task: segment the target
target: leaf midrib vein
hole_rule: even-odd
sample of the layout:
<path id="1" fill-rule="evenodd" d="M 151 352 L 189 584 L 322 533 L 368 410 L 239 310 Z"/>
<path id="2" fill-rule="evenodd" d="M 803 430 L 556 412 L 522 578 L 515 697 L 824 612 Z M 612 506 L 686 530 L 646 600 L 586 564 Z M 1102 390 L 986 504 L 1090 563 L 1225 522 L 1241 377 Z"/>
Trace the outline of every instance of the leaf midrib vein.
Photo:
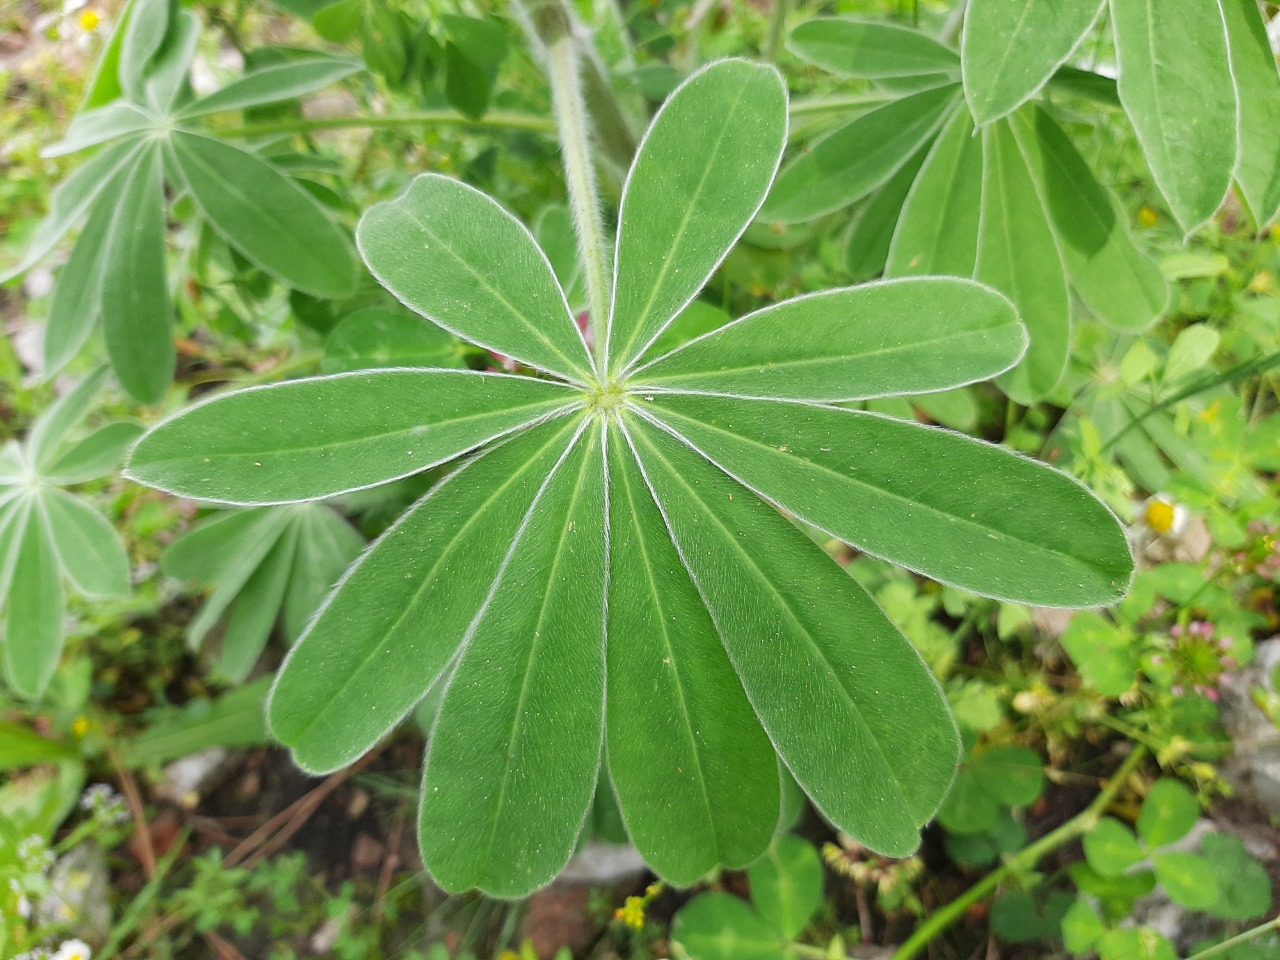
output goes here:
<path id="1" fill-rule="evenodd" d="M 650 288 L 649 297 L 633 322 L 627 340 L 618 355 L 625 358 L 618 366 L 625 368 L 635 359 L 631 354 L 671 269 L 679 258 L 681 244 L 718 157 L 729 128 L 748 86 L 744 84 L 739 87 L 731 107 L 724 113 L 724 119 L 697 186 L 691 195 L 658 273 Z M 621 223 L 618 234 L 622 235 Z M 614 327 L 611 321 L 610 330 Z"/>
<path id="2" fill-rule="evenodd" d="M 400 210 L 404 214 L 466 273 L 507 310 L 509 315 L 518 321 L 523 328 L 530 333 L 566 365 L 567 371 L 580 376 L 585 374 L 585 369 L 579 364 L 570 359 L 558 345 L 552 341 L 540 327 L 534 323 L 479 271 L 457 253 L 447 240 L 428 227 L 415 210 L 405 207 Z M 553 280 L 563 301 L 563 292 L 559 290 L 558 283 Z M 570 315 L 568 319 L 571 326 L 575 322 Z"/>
<path id="3" fill-rule="evenodd" d="M 737 374 L 816 366 L 826 364 L 853 362 L 868 358 L 884 357 L 911 352 L 916 349 L 961 342 L 974 336 L 984 337 L 1016 324 L 1003 324 L 980 330 L 969 330 L 956 334 L 927 339 L 915 340 L 905 344 L 847 353 L 832 353 L 821 356 L 729 366 L 706 370 L 654 376 L 651 381 L 655 386 L 660 383 Z M 641 392 L 646 384 L 643 380 L 634 389 Z"/>
<path id="4" fill-rule="evenodd" d="M 700 751 L 693 733 L 693 724 L 674 649 L 672 645 L 660 592 L 656 581 L 642 525 L 635 510 L 636 496 L 629 477 L 624 473 L 622 480 L 631 509 L 632 527 L 636 534 L 636 540 L 646 579 L 662 632 L 662 638 L 669 660 L 681 715 L 685 722 L 683 727 L 689 746 L 706 815 L 706 820 L 715 839 L 716 856 L 719 861 L 720 840 L 715 824 Z"/>
<path id="5" fill-rule="evenodd" d="M 537 402 L 459 416 L 433 423 L 419 424 L 406 428 L 365 435 L 354 439 L 286 447 L 276 447 L 266 454 L 256 451 L 219 453 L 215 452 L 201 455 L 197 458 L 201 463 L 288 454 L 297 454 L 324 451 L 338 452 L 344 449 L 399 436 L 413 434 L 426 428 L 436 430 L 468 422 L 537 408 L 544 405 L 560 404 L 560 401 L 543 400 Z M 146 466 L 190 461 L 194 457 L 184 455 L 150 461 Z M 561 413 L 572 408 L 576 401 L 572 401 L 553 407 L 547 414 Z M 513 430 L 528 424 L 528 420 L 514 425 Z"/>
<path id="6" fill-rule="evenodd" d="M 571 497 L 566 508 L 562 527 L 551 566 L 546 575 L 547 588 L 543 591 L 519 693 L 513 714 L 513 720 L 505 754 L 507 761 L 503 766 L 484 859 L 486 863 L 493 863 L 492 855 L 500 822 L 504 817 L 504 804 L 513 769 L 517 742 L 520 738 L 521 720 L 532 684 L 531 679 L 544 640 L 542 627 L 545 621 L 552 584 L 563 560 L 568 534 L 577 510 L 586 477 L 593 462 L 592 449 L 596 441 L 592 438 L 588 440 Z"/>
<path id="7" fill-rule="evenodd" d="M 450 558 L 457 545 L 474 526 L 486 519 L 489 507 L 502 496 L 542 458 L 543 454 L 569 431 L 570 425 L 558 431 L 487 497 L 448 540 L 429 569 L 423 576 L 418 587 L 395 620 L 385 631 L 382 638 L 366 655 L 363 661 L 351 671 L 336 692 L 328 698 L 325 705 L 293 739 L 293 743 L 301 742 L 335 704 L 339 703 L 353 682 L 385 648 L 393 635 L 397 633 L 414 608 L 419 604 L 425 591 L 433 581 L 437 572 Z M 513 536 L 513 540 L 523 533 L 520 527 Z M 447 493 L 448 487 L 443 485 L 436 489 Z M 305 635 L 296 642 L 300 645 L 305 640 Z M 500 566 L 497 576 L 501 576 L 504 570 Z"/>
<path id="8" fill-rule="evenodd" d="M 888 762 L 882 746 L 863 716 L 860 707 L 841 680 L 840 675 L 808 628 L 795 611 L 787 598 L 764 572 L 720 518 L 649 439 L 645 438 L 647 448 L 663 462 L 671 476 L 686 490 L 691 500 L 702 504 L 704 515 L 710 518 L 720 530 L 726 543 L 730 544 L 767 588 L 766 592 L 774 596 L 781 609 L 801 633 L 816 659 L 832 679 L 835 686 L 852 709 L 852 716 L 873 745 L 895 794 L 904 809 L 912 809 L 894 769 Z M 712 466 L 720 469 L 718 465 L 708 459 Z M 644 438 L 643 431 L 637 434 Z"/>
<path id="9" fill-rule="evenodd" d="M 311 269 L 323 274 L 329 273 L 329 265 L 316 256 L 312 245 L 300 242 L 291 229 L 279 220 L 267 215 L 266 210 L 231 180 L 221 175 L 221 171 L 209 163 L 185 141 L 185 137 L 205 139 L 202 135 L 183 131 L 184 137 L 174 136 L 175 155 L 179 152 L 185 153 L 189 161 L 199 167 L 226 192 L 247 209 L 256 213 L 255 219 L 267 223 L 290 241 L 289 245 L 295 256 L 310 262 Z M 219 233 L 241 252 L 246 253 L 240 244 L 234 243 L 228 233 L 213 217 L 207 217 Z M 275 172 L 275 168 L 265 161 L 244 151 L 240 151 Z M 205 204 L 196 198 L 201 210 L 205 213 Z M 289 178 L 281 174 L 282 180 L 293 186 Z M 249 257 L 245 254 L 248 259 L 259 261 L 259 257 Z M 268 272 L 279 273 L 274 269 Z"/>
<path id="10" fill-rule="evenodd" d="M 909 507 L 922 508 L 929 513 L 948 522 L 948 526 L 961 526 L 989 535 L 993 530 L 1004 540 L 1067 561 L 1070 566 L 1082 567 L 1095 577 L 1103 571 L 1082 563 L 1079 559 L 1059 550 L 1049 548 L 998 529 L 983 526 L 963 517 L 903 496 L 893 491 L 831 469 L 805 456 L 804 461 L 820 473 L 887 498 Z M 776 447 L 695 418 L 664 410 L 667 416 L 674 417 L 735 439 L 750 446 L 777 457 L 778 453 Z M 825 522 L 807 517 L 808 522 L 838 537 Z M 711 455 L 695 448 L 707 460 L 728 473 Z M 677 434 L 683 433 L 677 426 L 666 423 L 667 429 Z M 782 498 L 769 493 L 766 498 L 782 504 Z M 662 417 L 646 411 L 657 420 L 662 421 Z M 845 411 L 852 414 L 856 411 Z"/>

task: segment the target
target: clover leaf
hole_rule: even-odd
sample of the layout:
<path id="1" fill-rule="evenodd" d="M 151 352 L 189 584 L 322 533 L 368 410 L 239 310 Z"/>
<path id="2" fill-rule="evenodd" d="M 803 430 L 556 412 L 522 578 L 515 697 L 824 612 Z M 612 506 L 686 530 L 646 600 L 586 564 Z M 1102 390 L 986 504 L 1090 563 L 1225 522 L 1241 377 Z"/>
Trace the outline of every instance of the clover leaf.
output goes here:
<path id="1" fill-rule="evenodd" d="M 778 510 L 910 568 L 987 595 L 1065 606 L 1107 603 L 1124 593 L 1132 560 L 1116 518 L 1082 486 L 1063 474 L 989 443 L 836 405 L 897 392 L 934 392 L 996 375 L 1018 361 L 1026 335 L 1007 299 L 972 280 L 919 278 L 816 293 L 758 310 L 642 365 L 638 359 L 699 292 L 764 202 L 786 140 L 786 91 L 773 68 L 732 59 L 707 66 L 678 87 L 654 119 L 627 178 L 618 224 L 611 317 L 591 319 L 605 349 L 594 359 L 545 257 L 526 228 L 493 200 L 456 180 L 428 173 L 363 217 L 356 240 L 369 269 L 406 305 L 453 333 L 541 372 L 533 377 L 454 369 L 383 369 L 325 376 L 234 392 L 188 409 L 156 427 L 136 445 L 128 471 L 136 480 L 189 497 L 254 505 L 317 499 L 386 482 L 475 452 L 391 527 L 353 566 L 290 653 L 271 694 L 269 724 L 304 768 L 323 772 L 351 763 L 393 729 L 431 688 L 444 690 L 426 753 L 419 825 L 424 862 L 442 886 L 518 897 L 549 881 L 571 856 L 604 766 L 632 840 L 664 879 L 688 885 L 719 864 L 741 868 L 767 849 L 779 818 L 779 759 L 830 821 L 878 852 L 906 856 L 947 792 L 958 761 L 958 735 L 938 684 L 916 652 L 859 585 Z"/>

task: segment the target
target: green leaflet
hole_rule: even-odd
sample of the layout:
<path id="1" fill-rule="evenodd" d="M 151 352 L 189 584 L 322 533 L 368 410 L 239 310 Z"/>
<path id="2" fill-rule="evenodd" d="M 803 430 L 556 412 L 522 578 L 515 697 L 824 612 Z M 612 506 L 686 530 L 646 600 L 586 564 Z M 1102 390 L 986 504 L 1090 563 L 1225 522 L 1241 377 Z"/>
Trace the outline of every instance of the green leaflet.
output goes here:
<path id="1" fill-rule="evenodd" d="M 279 507 L 214 514 L 173 543 L 162 556 L 162 567 L 169 576 L 196 581 L 214 588 L 189 630 L 191 646 L 200 646 L 208 629 L 228 614 L 218 664 L 219 673 L 231 680 L 242 680 L 257 661 L 277 620 L 283 618 L 286 637 L 291 641 L 299 635 L 323 599 L 364 545 L 363 539 L 338 514 L 323 504 L 310 503 Z"/>
<path id="2" fill-rule="evenodd" d="M 847 76 L 871 79 L 920 76 L 959 71 L 961 64 L 955 51 L 922 32 L 902 25 L 881 21 L 852 18 L 820 18 L 801 23 L 791 34 L 787 47 L 800 58 L 823 69 Z"/>
<path id="3" fill-rule="evenodd" d="M 105 384 L 107 373 L 106 367 L 99 367 L 63 394 L 48 408 L 39 417 L 26 438 L 26 446 L 30 453 L 31 461 L 37 470 L 44 471 L 54 461 L 65 444 L 69 434 L 86 416 L 92 403 Z"/>
<path id="4" fill-rule="evenodd" d="M 360 62 L 326 56 L 315 56 L 300 60 L 271 64 L 245 74 L 210 94 L 190 104 L 181 110 L 179 115 L 184 119 L 225 111 L 236 111 L 304 96 L 318 91 L 363 69 Z"/>
<path id="5" fill-rule="evenodd" d="M 1044 110 L 1036 107 L 1031 113 L 1021 112 L 1011 120 L 1013 132 L 1032 170 L 1061 249 L 1073 289 L 1091 311 L 1114 328 L 1125 331 L 1137 331 L 1146 328 L 1163 313 L 1169 298 L 1169 288 L 1157 264 L 1138 248 L 1127 222 L 1127 215 L 1121 204 L 1097 179 L 1058 123 Z"/>
<path id="6" fill-rule="evenodd" d="M 245 512 L 250 518 L 237 523 L 230 518 L 218 518 L 176 542 L 161 560 L 168 573 L 175 573 L 193 565 L 219 568 L 216 575 L 200 578 L 215 585 L 197 614 L 188 625 L 187 642 L 190 649 L 198 650 L 204 645 L 204 639 L 236 602 L 280 540 L 288 535 L 290 514 L 287 510 L 264 509 Z M 180 558 L 194 554 L 196 544 L 205 545 L 212 541 L 216 544 L 209 558 L 195 562 L 170 559 L 169 553 L 177 553 Z M 252 529 L 253 536 L 245 535 L 245 529 Z"/>
<path id="7" fill-rule="evenodd" d="M 959 93 L 958 85 L 948 84 L 914 93 L 862 114 L 800 155 L 782 170 L 760 214 L 762 219 L 782 223 L 802 222 L 847 206 L 884 184 L 934 135 Z"/>
<path id="8" fill-rule="evenodd" d="M 502 23 L 493 19 L 445 14 L 440 18 L 448 36 L 444 51 L 445 71 L 445 95 L 451 105 L 461 113 L 473 119 L 480 119 L 487 109 L 499 69 L 507 53 L 506 29 Z"/>
<path id="9" fill-rule="evenodd" d="M 14 519 L 15 550 L 4 620 L 3 649 L 3 673 L 10 687 L 21 696 L 34 699 L 42 694 L 55 670 L 63 645 L 62 622 L 65 610 L 65 602 L 56 553 L 47 528 L 41 521 L 36 503 L 30 498 L 18 507 L 23 515 Z"/>
<path id="10" fill-rule="evenodd" d="M 1226 25 L 1231 67 L 1239 103 L 1239 149 L 1235 177 L 1260 230 L 1271 224 L 1280 214 L 1280 152 L 1275 148 L 1280 139 L 1280 87 L 1276 59 L 1256 0 L 1219 0 Z"/>
<path id="11" fill-rule="evenodd" d="M 294 566 L 284 599 L 283 620 L 286 636 L 293 642 L 303 633 L 312 617 L 319 609 L 325 598 L 366 545 L 364 539 L 342 516 L 323 504 L 306 504 L 294 508 L 298 541 Z"/>
<path id="12" fill-rule="evenodd" d="M 967 108 L 961 105 L 954 112 L 935 141 L 906 199 L 892 239 L 884 274 L 891 277 L 938 274 L 968 277 L 973 275 L 982 204 L 983 165 L 982 139 L 975 135 L 973 120 Z"/>
<path id="13" fill-rule="evenodd" d="M 44 148 L 41 152 L 42 157 L 53 158 L 76 152 L 145 130 L 153 124 L 153 119 L 135 105 L 126 101 L 117 101 L 105 106 L 79 114 L 73 119 L 61 141 Z"/>
<path id="14" fill-rule="evenodd" d="M 130 561 L 113 526 L 95 510 L 76 497 L 56 488 L 45 488 L 39 495 L 39 509 L 43 521 L 47 526 L 62 568 L 78 592 L 89 598 L 117 597 L 127 595 L 129 588 Z"/>
<path id="15" fill-rule="evenodd" d="M 596 787 L 604 728 L 604 683 L 606 548 L 606 502 L 603 427 L 596 422 L 578 438 L 543 483 L 504 558 L 502 567 L 471 624 L 431 732 L 425 760 L 419 824 L 422 853 L 435 881 L 451 892 L 475 887 L 496 896 L 513 897 L 551 880 L 572 854 Z"/>
<path id="16" fill-rule="evenodd" d="M 845 264 L 847 272 L 856 283 L 876 278 L 885 270 L 894 233 L 908 195 L 928 153 L 928 148 L 922 148 L 887 181 L 861 208 L 852 219 L 846 241 Z"/>
<path id="17" fill-rule="evenodd" d="M 542 482 L 564 452 L 578 425 L 571 420 L 542 425 L 474 459 L 437 486 L 373 544 L 347 575 L 292 651 L 274 686 L 268 714 L 274 735 L 293 749 L 295 760 L 307 770 L 334 770 L 359 757 L 397 724 L 449 664 L 496 579 Z"/>
<path id="18" fill-rule="evenodd" d="M 18 492 L 10 491 L 0 502 L 0 609 L 7 599 L 28 515 L 27 502 Z"/>
<path id="19" fill-rule="evenodd" d="M 1167 850 L 1155 852 L 1151 858 L 1157 880 L 1173 902 L 1193 910 L 1205 910 L 1213 906 L 1219 897 L 1217 881 L 1208 862 L 1203 857 L 1187 852 Z"/>
<path id="20" fill-rule="evenodd" d="M 614 426 L 609 433 L 610 538 L 607 739 L 610 775 L 630 838 L 657 873 L 673 884 L 687 887 L 719 865 L 741 868 L 759 856 L 771 841 L 780 813 L 776 754 L 749 704 L 694 584 L 689 578 L 623 437 Z"/>
<path id="21" fill-rule="evenodd" d="M 149 431 L 135 447 L 125 472 L 131 478 L 179 495 L 229 503 L 264 504 L 319 499 L 402 478 L 453 458 L 489 440 L 568 408 L 578 396 L 561 384 L 503 375 L 463 371 L 394 369 L 333 375 L 238 391 L 189 408 Z"/>
<path id="22" fill-rule="evenodd" d="M 245 548 L 276 539 L 279 534 L 285 514 L 269 510 L 233 510 L 217 513 L 207 518 L 173 542 L 162 555 L 161 567 L 165 574 L 174 578 L 209 583 L 219 583 L 235 575 L 234 570 L 248 552 Z"/>
<path id="23" fill-rule="evenodd" d="M 180 8 L 171 20 L 163 42 L 147 69 L 144 83 L 146 101 L 159 112 L 168 113 L 181 98 L 202 28 L 201 20 L 194 12 Z"/>
<path id="24" fill-rule="evenodd" d="M 1135 129 L 1154 178 L 1181 229 L 1188 234 L 1215 213 L 1230 186 L 1237 155 L 1237 101 L 1221 8 L 1217 2 L 1187 2 L 1157 5 L 1151 0 L 1110 0 L 1119 69 L 1118 87 L 1121 101 Z"/>
<path id="25" fill-rule="evenodd" d="M 591 359 L 547 259 L 524 226 L 488 196 L 454 179 L 425 173 L 415 178 L 408 189 L 395 200 L 375 205 L 364 214 L 356 231 L 359 248 L 373 274 L 406 306 L 454 334 L 535 367 L 578 381 L 590 375 Z"/>
<path id="26" fill-rule="evenodd" d="M 1154 784 L 1144 802 L 1136 824 L 1138 835 L 1148 847 L 1154 848 L 1177 842 L 1189 833 L 1201 816 L 1199 802 L 1189 789 L 1177 781 L 1170 779 L 1161 779 Z"/>
<path id="27" fill-rule="evenodd" d="M 1011 305 L 1001 295 L 969 280 L 916 277 L 806 295 L 757 311 L 699 338 L 634 373 L 639 391 L 651 386 L 661 389 L 830 402 L 941 390 L 991 377 L 1015 364 L 1026 348 L 1026 335 Z"/>
<path id="28" fill-rule="evenodd" d="M 407 312 L 374 307 L 360 310 L 343 318 L 326 339 L 322 370 L 326 373 L 350 372 L 378 367 L 464 367 L 461 343 L 444 330 L 418 316 Z"/>
<path id="29" fill-rule="evenodd" d="M 140 147 L 140 139 L 134 138 L 113 145 L 95 154 L 61 182 L 52 193 L 48 213 L 35 228 L 22 259 L 13 267 L 0 274 L 0 284 L 25 272 L 46 256 L 54 247 L 90 209 L 111 184 L 117 172 L 128 164 Z"/>
<path id="30" fill-rule="evenodd" d="M 295 557 L 298 534 L 296 526 L 290 524 L 279 536 L 227 608 L 228 616 L 217 663 L 217 673 L 232 683 L 243 683 L 264 650 L 283 603 Z"/>
<path id="31" fill-rule="evenodd" d="M 135 171 L 145 148 L 135 141 L 117 146 L 126 147 L 109 172 L 104 171 L 105 181 L 101 189 L 85 201 L 85 209 L 105 191 L 105 195 L 95 204 L 66 264 L 59 274 L 45 330 L 44 356 L 47 375 L 54 375 L 73 359 L 90 336 L 95 321 L 102 317 L 104 280 L 113 251 L 120 241 L 120 209 L 123 199 L 123 188 Z M 57 239 L 50 238 L 49 248 Z"/>
<path id="32" fill-rule="evenodd" d="M 117 421 L 103 426 L 78 442 L 59 456 L 48 468 L 46 476 L 53 483 L 65 486 L 86 482 L 108 474 L 118 467 L 126 450 L 143 432 L 142 424 L 132 421 Z"/>
<path id="33" fill-rule="evenodd" d="M 136 103 L 146 102 L 144 83 L 152 60 L 161 49 L 170 24 L 174 6 L 173 0 L 132 0 L 128 25 L 124 32 L 119 59 L 119 81 L 121 89 Z"/>
<path id="34" fill-rule="evenodd" d="M 779 74 L 772 68 L 737 59 L 713 64 L 690 77 L 666 101 L 648 130 L 628 175 L 621 204 L 613 280 L 613 300 L 606 332 L 608 371 L 622 370 L 631 364 L 696 295 L 728 253 L 765 200 L 785 146 L 787 123 L 786 92 Z"/>
<path id="35" fill-rule="evenodd" d="M 1036 93 L 1065 61 L 1099 17 L 1107 0 L 1059 0 L 1053 4 L 1030 0 L 972 0 L 966 11 L 961 47 L 966 98 L 977 123 L 985 125 L 1010 113 Z"/>
<path id="36" fill-rule="evenodd" d="M 1008 119 L 983 129 L 984 172 L 981 219 L 975 277 L 1008 294 L 1030 334 L 1030 344 L 1022 363 L 998 382 L 1013 400 L 1026 404 L 1045 396 L 1057 385 L 1066 368 L 1070 344 L 1071 326 L 1066 279 L 1058 246 L 1025 159 L 1014 136 Z"/>
<path id="37" fill-rule="evenodd" d="M 85 111 L 101 106 L 121 96 L 119 64 L 124 38 L 128 32 L 136 2 L 127 2 L 120 10 L 119 14 L 96 62 L 87 78 L 78 111 Z"/>
<path id="38" fill-rule="evenodd" d="M 122 386 L 141 403 L 154 403 L 161 399 L 173 376 L 176 356 L 171 333 L 170 306 L 166 281 L 165 212 L 159 147 L 147 149 L 124 181 L 110 228 L 110 239 L 102 266 L 101 308 L 105 341 L 111 366 Z"/>
<path id="39" fill-rule="evenodd" d="M 960 744 L 940 688 L 916 652 L 851 577 L 777 512 L 664 433 L 627 416 L 628 437 L 681 556 L 697 586 L 761 722 L 793 775 L 830 822 L 873 849 L 890 856 L 905 856 L 918 848 L 918 828 L 933 815 L 951 783 Z"/>
<path id="40" fill-rule="evenodd" d="M 1097 606 L 1119 599 L 1127 587 L 1133 561 L 1117 518 L 1075 480 L 1044 465 L 959 434 L 856 411 L 763 401 L 671 395 L 656 397 L 644 412 L 662 420 L 733 477 L 789 512 L 860 548 L 938 579 L 984 595 L 1050 606 Z"/>
<path id="41" fill-rule="evenodd" d="M 219 235 L 254 264 L 289 286 L 320 298 L 344 298 L 354 291 L 357 267 L 349 239 L 308 192 L 260 158 L 238 148 L 190 131 L 176 130 L 169 139 L 170 157 L 200 210 Z"/>

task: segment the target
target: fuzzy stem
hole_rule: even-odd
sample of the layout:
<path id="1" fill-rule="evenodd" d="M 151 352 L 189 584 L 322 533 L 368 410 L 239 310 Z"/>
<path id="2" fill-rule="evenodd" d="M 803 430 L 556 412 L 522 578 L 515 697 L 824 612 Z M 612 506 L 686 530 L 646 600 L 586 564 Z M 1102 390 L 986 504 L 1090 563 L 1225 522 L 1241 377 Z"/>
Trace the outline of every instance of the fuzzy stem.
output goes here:
<path id="1" fill-rule="evenodd" d="M 547 117 L 510 111 L 491 111 L 477 121 L 450 110 L 426 111 L 376 115 L 372 114 L 294 119 L 224 128 L 213 128 L 219 137 L 235 139 L 262 137 L 327 130 L 390 128 L 419 125 L 451 125 L 481 129 L 495 129 L 539 133 L 552 133 L 556 131 L 555 121 Z M 791 115 L 796 116 L 839 112 L 870 107 L 887 102 L 891 97 L 876 93 L 801 99 L 791 103 Z M 619 138 L 617 145 L 619 161 L 634 142 Z"/>
<path id="2" fill-rule="evenodd" d="M 1083 835 L 1093 828 L 1132 774 L 1147 755 L 1146 747 L 1137 745 L 1097 797 L 1081 813 L 1007 859 L 1000 868 L 990 873 L 959 897 L 951 901 L 925 920 L 912 935 L 893 955 L 892 960 L 909 960 L 917 955 L 940 934 L 963 916 L 968 908 L 989 896 L 1009 877 L 1027 872 L 1049 853 Z"/>
<path id="3" fill-rule="evenodd" d="M 572 34 L 567 31 L 548 46 L 548 63 L 554 107 L 561 145 L 567 189 L 587 285 L 591 327 L 595 332 L 595 351 L 598 374 L 604 376 L 604 356 L 609 296 L 608 263 L 595 169 L 592 156 L 587 114 L 581 84 L 579 56 Z"/>
<path id="4" fill-rule="evenodd" d="M 788 0 L 773 0 L 773 4 L 765 50 L 763 51 L 765 59 L 772 63 L 777 63 L 782 47 L 788 9 Z"/>
<path id="5" fill-rule="evenodd" d="M 455 125 L 477 128 L 488 128 L 550 133 L 555 130 L 554 122 L 548 118 L 515 112 L 491 111 L 479 120 L 474 120 L 450 110 L 433 110 L 416 112 L 378 115 L 368 114 L 329 117 L 303 118 L 215 130 L 218 136 L 228 138 L 245 138 L 348 128 L 391 128 L 416 125 Z"/>

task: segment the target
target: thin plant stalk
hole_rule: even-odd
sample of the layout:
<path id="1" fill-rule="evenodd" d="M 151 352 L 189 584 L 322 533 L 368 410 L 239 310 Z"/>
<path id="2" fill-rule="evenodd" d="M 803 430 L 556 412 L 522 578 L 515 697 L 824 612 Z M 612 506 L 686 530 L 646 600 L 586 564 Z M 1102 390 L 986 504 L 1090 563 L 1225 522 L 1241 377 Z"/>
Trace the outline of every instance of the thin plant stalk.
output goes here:
<path id="1" fill-rule="evenodd" d="M 1211 960 L 1211 958 L 1222 956 L 1236 947 L 1261 937 L 1270 932 L 1280 932 L 1280 917 L 1263 923 L 1215 945 L 1200 951 L 1190 956 L 1187 960 Z"/>
<path id="2" fill-rule="evenodd" d="M 357 114 L 345 116 L 299 118 L 216 129 L 218 137 L 228 139 L 245 139 L 345 129 L 379 129 L 423 125 L 456 126 L 472 128 L 548 134 L 556 132 L 556 122 L 552 118 L 512 111 L 491 111 L 479 119 L 473 119 L 450 110 L 430 110 L 391 114 Z M 887 93 L 872 93 L 805 98 L 797 100 L 789 106 L 792 117 L 866 109 L 892 100 Z"/>
<path id="3" fill-rule="evenodd" d="M 567 31 L 548 47 L 548 66 L 557 125 L 560 137 L 567 189 L 587 286 L 590 322 L 595 334 L 595 351 L 598 370 L 603 374 L 604 331 L 609 303 L 608 258 L 600 206 L 598 184 L 592 156 L 588 117 L 582 92 L 579 57 L 573 36 Z"/>
<path id="4" fill-rule="evenodd" d="M 964 916 L 969 908 L 994 893 L 1006 879 L 1028 872 L 1046 855 L 1085 834 L 1096 825 L 1129 778 L 1147 755 L 1146 747 L 1137 745 L 1097 797 L 1079 814 L 1006 860 L 1000 868 L 990 873 L 964 893 L 928 917 L 893 955 L 891 960 L 910 960 L 918 955 L 945 930 Z"/>
<path id="5" fill-rule="evenodd" d="M 769 31 L 763 56 L 771 63 L 776 63 L 781 52 L 789 3 L 785 0 L 774 0 L 769 26 Z"/>
<path id="6" fill-rule="evenodd" d="M 509 111 L 491 111 L 477 121 L 450 110 L 429 110 L 405 113 L 385 114 L 361 114 L 345 116 L 302 118 L 255 124 L 216 130 L 218 136 L 230 139 L 252 138 L 351 128 L 394 128 L 419 125 L 454 125 L 479 129 L 483 128 L 546 133 L 555 132 L 555 123 L 551 118 Z"/>

